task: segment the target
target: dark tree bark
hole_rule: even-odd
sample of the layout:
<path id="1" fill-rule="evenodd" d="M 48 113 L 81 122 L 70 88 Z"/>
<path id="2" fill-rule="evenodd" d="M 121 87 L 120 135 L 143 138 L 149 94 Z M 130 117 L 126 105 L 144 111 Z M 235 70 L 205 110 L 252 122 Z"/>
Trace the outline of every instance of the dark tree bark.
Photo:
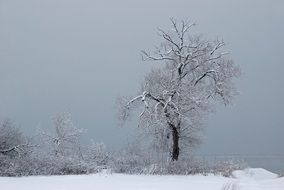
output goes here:
<path id="1" fill-rule="evenodd" d="M 178 130 L 179 126 L 180 125 L 176 126 L 172 124 L 169 124 L 171 129 L 172 135 L 172 145 L 171 150 L 172 148 L 171 153 L 171 161 L 177 161 L 179 157 L 179 132 Z"/>
<path id="2" fill-rule="evenodd" d="M 176 128 L 173 128 L 172 131 L 172 139 L 173 143 L 172 148 L 172 156 L 171 160 L 173 161 L 177 161 L 179 157 L 179 136 L 178 132 Z"/>

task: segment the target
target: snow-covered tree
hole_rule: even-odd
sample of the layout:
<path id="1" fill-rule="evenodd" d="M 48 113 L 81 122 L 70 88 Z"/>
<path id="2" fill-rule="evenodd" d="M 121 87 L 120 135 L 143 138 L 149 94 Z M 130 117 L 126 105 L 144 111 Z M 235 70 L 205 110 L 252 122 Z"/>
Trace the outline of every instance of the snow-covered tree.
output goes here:
<path id="1" fill-rule="evenodd" d="M 139 125 L 149 130 L 158 137 L 159 135 L 163 142 L 168 144 L 171 160 L 174 161 L 178 160 L 181 151 L 184 151 L 200 142 L 200 134 L 203 122 L 209 112 L 213 110 L 217 102 L 221 102 L 228 105 L 236 93 L 234 82 L 233 80 L 239 76 L 240 72 L 239 68 L 230 58 L 227 52 L 222 50 L 225 44 L 222 40 L 217 39 L 212 41 L 204 39 L 201 35 L 192 35 L 190 29 L 195 25 L 184 21 L 178 22 L 171 18 L 172 29 L 168 31 L 158 29 L 159 35 L 162 39 L 162 43 L 156 47 L 154 51 L 142 51 L 144 60 L 160 62 L 162 67 L 154 69 L 146 75 L 137 96 L 133 98 L 123 97 L 119 98 L 119 118 L 124 121 L 128 118 L 131 108 L 136 108 L 140 105 L 144 107 L 139 116 Z"/>
<path id="2" fill-rule="evenodd" d="M 12 121 L 8 119 L 5 119 L 0 121 L 0 154 L 12 156 L 19 156 L 26 153 L 31 145 L 29 143 L 27 138 L 25 138 L 19 130 L 20 129 L 16 128 Z"/>
<path id="3" fill-rule="evenodd" d="M 74 155 L 78 156 L 82 158 L 82 154 L 80 142 L 80 137 L 83 132 L 83 130 L 76 127 L 73 123 L 71 119 L 71 114 L 63 112 L 64 113 L 58 113 L 54 118 L 55 135 L 51 135 L 46 133 L 47 132 L 42 132 L 42 135 L 47 138 L 48 141 L 52 142 L 56 155 L 63 156 L 69 156 Z"/>

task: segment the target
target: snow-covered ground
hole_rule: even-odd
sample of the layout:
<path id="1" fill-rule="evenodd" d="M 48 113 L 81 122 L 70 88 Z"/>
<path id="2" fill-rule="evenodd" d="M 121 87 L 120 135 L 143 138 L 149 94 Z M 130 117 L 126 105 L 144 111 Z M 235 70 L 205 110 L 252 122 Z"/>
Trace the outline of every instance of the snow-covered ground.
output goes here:
<path id="1" fill-rule="evenodd" d="M 41 176 L 37 177 L 26 177 L 18 178 L 0 177 L 0 190 L 105 190 L 173 190 L 234 190 L 284 190 L 284 178 L 277 178 L 277 175 L 260 168 L 258 169 L 247 169 L 243 171 L 235 171 L 233 174 L 234 178 L 227 178 L 213 175 L 205 176 L 198 175 L 192 176 L 163 176 L 141 175 L 108 174 L 104 173 L 89 175 L 67 176 L 57 176 L 45 177 Z M 235 188 L 228 188 L 234 184 Z"/>

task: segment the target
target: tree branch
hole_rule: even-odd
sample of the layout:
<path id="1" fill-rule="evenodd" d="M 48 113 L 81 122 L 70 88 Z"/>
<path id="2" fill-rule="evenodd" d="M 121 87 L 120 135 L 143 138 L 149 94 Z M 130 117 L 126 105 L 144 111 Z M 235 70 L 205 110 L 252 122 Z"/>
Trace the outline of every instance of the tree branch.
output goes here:
<path id="1" fill-rule="evenodd" d="M 199 81 L 200 81 L 210 73 L 216 73 L 216 71 L 214 70 L 208 70 L 210 71 L 206 71 L 203 75 L 198 78 L 194 84 L 195 87 Z"/>

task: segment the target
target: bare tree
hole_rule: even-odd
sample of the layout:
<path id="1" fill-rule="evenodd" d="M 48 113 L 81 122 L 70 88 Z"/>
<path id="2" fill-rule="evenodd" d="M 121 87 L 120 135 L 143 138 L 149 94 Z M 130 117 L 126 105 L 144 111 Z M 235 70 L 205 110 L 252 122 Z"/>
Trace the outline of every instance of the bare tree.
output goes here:
<path id="1" fill-rule="evenodd" d="M 195 25 L 184 21 L 178 22 L 171 18 L 171 24 L 173 28 L 167 32 L 158 28 L 158 34 L 162 39 L 162 43 L 156 47 L 154 51 L 142 51 L 144 61 L 155 61 L 164 64 L 161 68 L 153 70 L 146 75 L 138 95 L 133 98 L 129 98 L 123 97 L 119 98 L 119 117 L 123 122 L 127 119 L 132 108 L 142 105 L 143 109 L 139 116 L 139 125 L 154 132 L 154 134 L 163 135 L 168 139 L 170 155 L 172 161 L 178 160 L 180 154 L 181 144 L 187 143 L 183 149 L 193 146 L 200 142 L 200 134 L 202 123 L 207 114 L 213 109 L 216 102 L 221 102 L 227 105 L 231 102 L 232 98 L 236 93 L 233 79 L 238 77 L 240 73 L 239 67 L 228 57 L 228 53 L 221 50 L 225 44 L 222 40 L 217 39 L 212 41 L 204 39 L 201 35 L 191 35 L 190 29 Z"/>

